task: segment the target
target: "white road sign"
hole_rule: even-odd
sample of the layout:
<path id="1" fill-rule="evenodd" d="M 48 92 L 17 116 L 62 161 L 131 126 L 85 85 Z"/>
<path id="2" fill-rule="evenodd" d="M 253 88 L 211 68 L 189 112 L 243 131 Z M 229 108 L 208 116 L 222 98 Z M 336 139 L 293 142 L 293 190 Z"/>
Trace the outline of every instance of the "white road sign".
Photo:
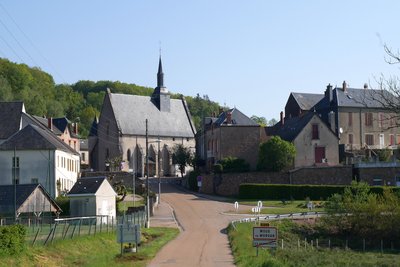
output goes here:
<path id="1" fill-rule="evenodd" d="M 263 226 L 265 227 L 253 227 L 253 246 L 275 247 L 276 247 L 277 242 L 278 234 L 277 228 L 275 227 Z"/>

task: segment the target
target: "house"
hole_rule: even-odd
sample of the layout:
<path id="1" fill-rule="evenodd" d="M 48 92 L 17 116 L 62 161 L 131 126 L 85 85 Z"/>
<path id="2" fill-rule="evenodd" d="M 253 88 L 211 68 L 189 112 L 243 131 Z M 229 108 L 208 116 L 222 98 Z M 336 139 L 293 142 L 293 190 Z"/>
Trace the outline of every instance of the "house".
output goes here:
<path id="1" fill-rule="evenodd" d="M 61 213 L 61 209 L 54 200 L 40 184 L 19 184 L 15 185 L 0 185 L 0 217 L 14 219 L 14 216 L 21 217 L 32 217 L 37 219 L 44 213 L 50 212 L 56 214 L 57 216 Z"/>
<path id="2" fill-rule="evenodd" d="M 258 150 L 260 142 L 266 141 L 265 129 L 259 125 L 236 108 L 233 108 L 226 111 L 222 111 L 217 117 L 204 117 L 202 130 L 197 135 L 197 146 L 196 148 L 198 157 L 205 161 L 207 170 L 211 170 L 213 165 L 218 161 L 228 157 L 234 157 L 243 159 L 250 164 L 250 169 L 255 169 L 257 164 L 258 156 Z"/>
<path id="3" fill-rule="evenodd" d="M 86 169 L 89 165 L 89 152 L 88 139 L 81 139 L 79 140 L 80 144 L 80 152 L 79 150 L 81 162 L 80 162 L 82 167 L 83 165 Z"/>
<path id="4" fill-rule="evenodd" d="M 380 90 L 369 89 L 367 85 L 360 89 L 348 87 L 345 81 L 341 87 L 334 88 L 330 85 L 327 86 L 324 96 L 315 106 L 315 110 L 321 117 L 331 128 L 339 138 L 341 157 L 344 161 L 347 154 L 347 160 L 350 164 L 353 158 L 359 154 L 363 154 L 367 151 L 379 149 L 396 149 L 400 141 L 400 129 L 396 124 L 396 115 L 384 107 L 385 97 L 394 98 L 389 92 Z"/>
<path id="5" fill-rule="evenodd" d="M 288 100 L 285 106 L 285 116 L 288 118 L 301 116 L 309 111 L 313 111 L 312 110 L 317 103 L 322 99 L 324 95 L 322 94 L 297 93 L 292 92 L 289 96 Z"/>
<path id="6" fill-rule="evenodd" d="M 114 169 L 127 171 L 132 170 L 140 176 L 147 174 L 146 155 L 148 153 L 149 169 L 149 176 L 160 174 L 162 176 L 176 176 L 176 167 L 172 160 L 173 148 L 178 143 L 194 151 L 195 141 L 194 136 L 196 132 L 185 99 L 171 99 L 168 91 L 164 84 L 164 76 L 162 68 L 162 63 L 160 57 L 157 78 L 157 85 L 151 97 L 147 96 L 130 95 L 107 92 L 105 96 L 98 124 L 95 126 L 96 138 L 89 137 L 89 146 L 93 152 L 90 156 L 93 163 L 91 168 L 102 171 L 107 169 Z M 146 149 L 146 134 L 148 138 Z"/>
<path id="7" fill-rule="evenodd" d="M 73 123 L 65 117 L 59 118 L 50 118 L 52 117 L 47 118 L 35 116 L 33 117 L 39 121 L 39 122 L 48 127 L 48 129 L 58 136 L 61 140 L 70 146 L 70 147 L 78 152 L 80 151 L 80 142 L 78 134 L 78 123 L 76 122 Z"/>
<path id="8" fill-rule="evenodd" d="M 292 117 L 291 118 L 283 117 L 282 112 L 280 121 L 272 127 L 268 128 L 268 135 L 280 136 L 284 140 L 293 143 L 296 149 L 296 155 L 294 163 L 295 168 L 300 167 L 320 165 L 338 165 L 339 163 L 338 138 L 326 123 L 321 119 L 317 113 L 312 112 L 302 113 L 302 116 Z"/>
<path id="9" fill-rule="evenodd" d="M 1 186 L 15 183 L 20 184 L 40 183 L 53 198 L 57 197 L 62 191 L 68 191 L 76 181 L 80 170 L 80 161 L 78 153 L 60 140 L 53 134 L 37 125 L 30 124 L 10 137 L 0 145 L 0 170 L 2 174 L 0 181 Z"/>
<path id="10" fill-rule="evenodd" d="M 116 193 L 105 177 L 86 177 L 84 178 L 79 178 L 67 195 L 70 199 L 70 215 L 74 217 L 93 216 L 104 216 L 101 221 L 104 223 L 111 223 L 114 218 L 115 221 L 116 213 Z"/>

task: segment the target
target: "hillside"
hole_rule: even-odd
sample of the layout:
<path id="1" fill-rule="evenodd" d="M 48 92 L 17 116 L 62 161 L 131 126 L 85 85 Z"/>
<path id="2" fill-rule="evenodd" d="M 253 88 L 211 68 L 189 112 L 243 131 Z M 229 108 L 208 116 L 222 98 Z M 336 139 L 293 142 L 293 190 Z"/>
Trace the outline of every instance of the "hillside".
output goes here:
<path id="1" fill-rule="evenodd" d="M 151 96 L 153 88 L 145 87 L 134 84 L 130 84 L 117 81 L 79 81 L 74 84 L 55 84 L 53 77 L 49 74 L 36 67 L 30 67 L 24 64 L 13 63 L 6 59 L 0 57 L 0 101 L 11 101 L 15 100 L 24 101 L 27 113 L 38 116 L 55 117 L 66 117 L 73 122 L 79 122 L 80 126 L 80 134 L 82 138 L 86 137 L 94 118 L 99 115 L 106 90 L 110 88 L 112 92 L 117 93 Z M 219 111 L 220 105 L 210 100 L 207 95 L 201 97 L 198 93 L 196 97 L 184 96 L 187 101 L 196 129 L 199 129 L 202 117 Z M 171 98 L 178 98 L 181 94 L 171 94 Z"/>

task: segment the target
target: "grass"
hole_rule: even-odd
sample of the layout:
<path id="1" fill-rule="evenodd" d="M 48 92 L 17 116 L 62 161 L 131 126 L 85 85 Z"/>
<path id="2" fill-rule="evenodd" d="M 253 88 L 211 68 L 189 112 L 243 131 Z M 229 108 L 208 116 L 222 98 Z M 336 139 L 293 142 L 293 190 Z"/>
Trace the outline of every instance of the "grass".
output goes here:
<path id="1" fill-rule="evenodd" d="M 142 229 L 142 243 L 139 247 L 137 253 L 127 253 L 120 256 L 120 244 L 116 242 L 116 236 L 115 232 L 109 233 L 100 233 L 93 236 L 84 236 L 70 239 L 55 241 L 52 245 L 46 246 L 28 246 L 24 252 L 17 256 L 3 256 L 0 262 L 0 266 L 72 266 L 145 266 L 167 242 L 175 238 L 178 234 L 180 230 L 173 228 L 152 228 L 148 229 Z"/>
<path id="2" fill-rule="evenodd" d="M 263 206 L 260 214 L 286 214 L 310 211 L 306 206 L 306 201 L 297 200 L 293 201 L 288 201 L 284 203 L 282 201 L 272 200 L 262 200 Z M 252 214 L 252 207 L 257 206 L 258 201 L 250 200 L 240 201 L 238 205 L 245 205 L 250 207 L 245 210 L 239 212 L 242 213 Z M 312 211 L 322 211 L 325 210 L 321 207 L 316 207 Z M 314 204 L 323 204 L 323 202 L 319 201 L 313 201 Z"/>
<path id="3" fill-rule="evenodd" d="M 358 252 L 350 250 L 338 249 L 339 248 L 331 249 L 325 248 L 321 249 L 311 248 L 310 245 L 307 249 L 301 248 L 290 248 L 281 249 L 280 247 L 275 250 L 267 249 L 259 249 L 259 254 L 257 258 L 256 253 L 256 248 L 252 247 L 252 229 L 255 224 L 246 223 L 236 224 L 237 231 L 231 225 L 228 229 L 229 238 L 235 260 L 236 266 L 316 266 L 400 266 L 400 255 L 392 253 L 368 252 Z M 287 242 L 294 241 L 296 244 L 298 236 L 291 232 L 291 224 L 287 220 L 280 222 L 275 222 L 279 232 L 278 235 Z"/>

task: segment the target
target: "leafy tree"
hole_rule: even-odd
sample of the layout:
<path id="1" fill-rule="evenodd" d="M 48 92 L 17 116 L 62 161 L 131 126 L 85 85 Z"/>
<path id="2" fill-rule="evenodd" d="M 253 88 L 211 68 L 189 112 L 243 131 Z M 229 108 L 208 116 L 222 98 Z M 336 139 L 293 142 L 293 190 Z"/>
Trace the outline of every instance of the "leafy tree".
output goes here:
<path id="1" fill-rule="evenodd" d="M 259 150 L 259 156 L 257 166 L 258 170 L 275 171 L 280 171 L 288 167 L 292 166 L 296 154 L 296 150 L 293 144 L 289 142 L 283 140 L 278 136 L 274 136 L 269 140 L 261 144 Z"/>
<path id="2" fill-rule="evenodd" d="M 178 164 L 180 172 L 181 172 L 181 178 L 184 175 L 186 166 L 192 164 L 193 155 L 189 147 L 186 147 L 181 144 L 176 144 L 173 148 L 173 159 L 176 164 Z"/>
<path id="3" fill-rule="evenodd" d="M 273 117 L 270 121 L 269 119 L 267 126 L 271 126 L 275 125 L 278 121 L 274 118 Z"/>
<path id="4" fill-rule="evenodd" d="M 224 172 L 246 172 L 250 170 L 250 166 L 244 159 L 233 157 L 226 157 L 219 161 L 219 162 L 222 166 Z"/>
<path id="5" fill-rule="evenodd" d="M 252 114 L 251 119 L 257 123 L 261 126 L 265 127 L 267 125 L 267 121 L 265 117 L 259 117 L 255 115 L 253 115 Z"/>

